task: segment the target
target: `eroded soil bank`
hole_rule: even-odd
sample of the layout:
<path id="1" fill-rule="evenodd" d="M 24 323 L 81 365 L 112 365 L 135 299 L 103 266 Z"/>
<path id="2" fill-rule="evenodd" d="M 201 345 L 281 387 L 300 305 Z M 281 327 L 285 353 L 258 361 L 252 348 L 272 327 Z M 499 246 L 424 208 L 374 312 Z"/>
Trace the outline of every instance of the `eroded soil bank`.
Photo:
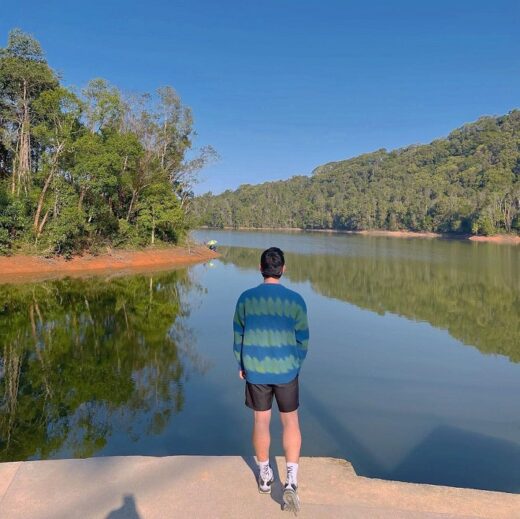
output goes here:
<path id="1" fill-rule="evenodd" d="M 16 255 L 8 257 L 0 257 L 0 283 L 20 282 L 66 276 L 80 276 L 109 272 L 133 272 L 169 269 L 205 261 L 218 257 L 218 254 L 203 246 L 198 245 L 194 247 L 173 247 L 165 249 L 149 249 L 137 251 L 114 250 L 106 254 L 76 256 L 69 260 L 62 258 L 48 258 L 33 256 Z"/>

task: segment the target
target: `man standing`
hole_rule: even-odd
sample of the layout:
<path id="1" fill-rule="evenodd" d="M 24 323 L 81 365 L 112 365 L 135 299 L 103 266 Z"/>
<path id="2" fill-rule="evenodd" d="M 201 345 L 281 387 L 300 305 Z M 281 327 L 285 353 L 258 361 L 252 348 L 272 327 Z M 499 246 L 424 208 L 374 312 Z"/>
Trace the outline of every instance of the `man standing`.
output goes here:
<path id="1" fill-rule="evenodd" d="M 271 247 L 261 254 L 260 269 L 264 282 L 258 286 L 243 292 L 237 301 L 233 324 L 234 334 L 234 353 L 239 366 L 239 377 L 246 380 L 245 395 L 246 406 L 254 410 L 253 444 L 259 469 L 258 488 L 261 493 L 270 493 L 274 477 L 269 461 L 271 407 L 274 395 L 279 409 L 283 430 L 283 444 L 287 468 L 287 476 L 283 491 L 283 497 L 286 509 L 296 512 L 300 509 L 297 487 L 298 466 L 301 444 L 301 436 L 298 418 L 299 397 L 298 374 L 307 353 L 309 335 L 306 306 L 302 296 L 280 284 L 280 279 L 285 270 L 284 254 L 279 248 Z"/>

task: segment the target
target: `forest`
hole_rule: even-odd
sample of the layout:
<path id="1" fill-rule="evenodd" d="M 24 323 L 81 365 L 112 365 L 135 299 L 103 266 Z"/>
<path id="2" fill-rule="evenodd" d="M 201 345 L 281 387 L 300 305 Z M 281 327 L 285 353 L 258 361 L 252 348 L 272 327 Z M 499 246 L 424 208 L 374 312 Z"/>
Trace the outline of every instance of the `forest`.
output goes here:
<path id="1" fill-rule="evenodd" d="M 514 110 L 507 114 L 497 117 L 483 117 L 450 133 L 447 138 L 439 139 L 425 145 L 413 145 L 391 151 L 383 149 L 346 160 L 330 163 L 317 167 L 310 176 L 295 176 L 288 180 L 241 186 L 235 191 L 228 190 L 218 195 L 206 194 L 195 199 L 195 205 L 200 225 L 216 228 L 284 228 L 350 230 L 398 230 L 485 235 L 520 232 L 520 110 Z"/>
<path id="2" fill-rule="evenodd" d="M 18 28 L 9 33 L 7 47 L 0 49 L 0 254 L 19 252 L 69 256 L 85 250 L 93 252 L 104 247 L 139 247 L 164 243 L 179 243 L 192 225 L 191 203 L 193 196 L 192 188 L 198 172 L 216 154 L 210 146 L 193 150 L 194 128 L 192 114 L 171 86 L 160 87 L 152 94 L 125 94 L 103 79 L 93 79 L 82 89 L 66 88 L 59 76 L 50 66 L 38 41 Z"/>

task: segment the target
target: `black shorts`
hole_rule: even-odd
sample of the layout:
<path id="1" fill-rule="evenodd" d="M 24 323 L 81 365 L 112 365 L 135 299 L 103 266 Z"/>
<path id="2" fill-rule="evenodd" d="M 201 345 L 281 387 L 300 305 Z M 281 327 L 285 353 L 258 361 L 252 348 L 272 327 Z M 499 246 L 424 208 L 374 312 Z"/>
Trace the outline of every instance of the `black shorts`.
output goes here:
<path id="1" fill-rule="evenodd" d="M 275 397 L 280 412 L 292 412 L 299 408 L 299 391 L 298 376 L 290 382 L 283 384 L 270 384 L 266 385 L 260 384 L 252 384 L 246 381 L 245 392 L 245 402 L 246 406 L 256 411 L 265 411 L 270 410 L 272 406 L 273 396 Z"/>

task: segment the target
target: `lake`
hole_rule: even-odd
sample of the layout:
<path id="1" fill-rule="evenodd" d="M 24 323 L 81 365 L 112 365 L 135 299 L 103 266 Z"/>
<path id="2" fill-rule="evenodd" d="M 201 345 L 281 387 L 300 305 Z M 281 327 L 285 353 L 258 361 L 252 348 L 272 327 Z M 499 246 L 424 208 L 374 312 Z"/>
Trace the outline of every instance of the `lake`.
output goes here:
<path id="1" fill-rule="evenodd" d="M 309 353 L 301 374 L 301 420 L 303 439 L 302 455 L 343 457 L 352 462 L 358 474 L 371 477 L 515 492 L 520 491 L 520 247 L 439 239 L 403 239 L 342 234 L 215 231 L 195 231 L 197 240 L 218 239 L 221 259 L 175 271 L 125 276 L 117 275 L 0 286 L 0 461 L 119 455 L 250 455 L 251 412 L 245 407 L 243 382 L 239 380 L 232 351 L 232 317 L 237 296 L 245 289 L 260 283 L 259 254 L 268 246 L 278 246 L 286 251 L 287 271 L 282 283 L 300 292 L 307 302 L 311 334 Z M 274 414 L 272 454 L 282 455 L 279 420 Z"/>

